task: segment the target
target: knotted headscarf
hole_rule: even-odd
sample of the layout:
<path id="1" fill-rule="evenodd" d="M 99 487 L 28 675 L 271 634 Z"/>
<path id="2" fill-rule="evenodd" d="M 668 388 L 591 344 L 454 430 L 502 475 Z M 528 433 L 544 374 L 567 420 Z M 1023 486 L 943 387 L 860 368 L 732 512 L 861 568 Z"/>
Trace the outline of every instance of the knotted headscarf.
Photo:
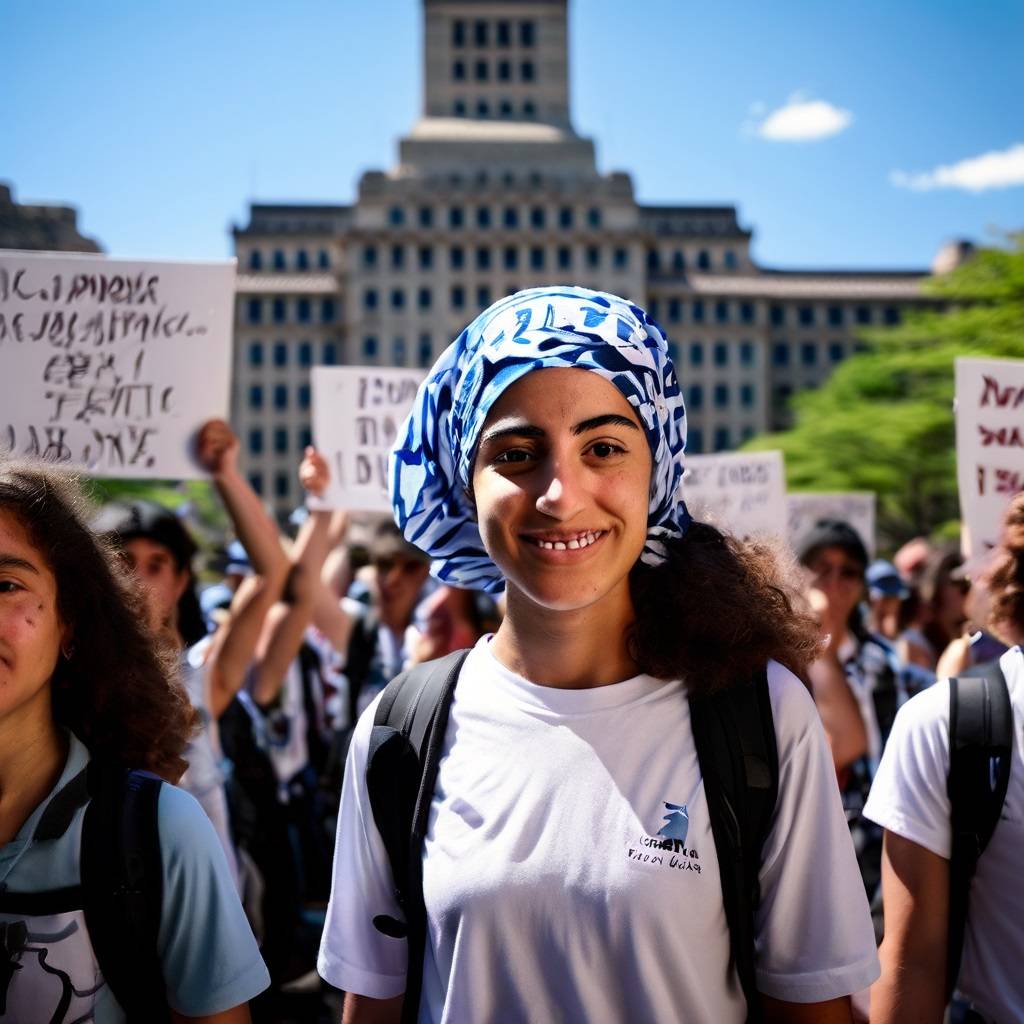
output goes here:
<path id="1" fill-rule="evenodd" d="M 502 299 L 480 314 L 441 356 L 419 388 L 412 411 L 400 429 L 389 465 L 390 495 L 395 517 L 407 540 L 431 555 L 433 576 L 455 586 L 497 592 L 504 588 L 503 578 L 483 546 L 468 491 L 479 437 L 490 409 L 504 391 L 524 375 L 542 368 L 577 367 L 598 373 L 616 387 L 637 413 L 653 457 L 647 538 L 641 560 L 657 565 L 666 558 L 665 539 L 683 534 L 691 520 L 680 494 L 686 433 L 685 407 L 662 329 L 639 307 L 611 294 L 569 286 L 528 289 Z"/>

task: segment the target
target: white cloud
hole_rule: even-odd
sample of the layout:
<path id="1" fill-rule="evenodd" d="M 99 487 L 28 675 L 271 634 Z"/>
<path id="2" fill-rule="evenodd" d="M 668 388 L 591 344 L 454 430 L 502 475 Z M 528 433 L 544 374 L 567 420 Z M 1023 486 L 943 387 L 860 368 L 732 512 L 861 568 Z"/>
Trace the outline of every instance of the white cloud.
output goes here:
<path id="1" fill-rule="evenodd" d="M 895 186 L 917 191 L 927 191 L 944 188 L 960 189 L 976 193 L 990 189 L 1005 188 L 1024 185 L 1024 143 L 1019 143 L 1001 151 L 993 151 L 965 159 L 953 164 L 940 166 L 929 172 L 912 173 L 896 170 L 890 173 L 889 180 Z"/>
<path id="2" fill-rule="evenodd" d="M 839 134 L 853 122 L 853 115 L 850 111 L 839 108 L 824 100 L 811 100 L 799 93 L 790 97 L 785 105 L 769 113 L 756 127 L 756 132 L 761 138 L 773 141 L 798 142 L 819 140 Z"/>

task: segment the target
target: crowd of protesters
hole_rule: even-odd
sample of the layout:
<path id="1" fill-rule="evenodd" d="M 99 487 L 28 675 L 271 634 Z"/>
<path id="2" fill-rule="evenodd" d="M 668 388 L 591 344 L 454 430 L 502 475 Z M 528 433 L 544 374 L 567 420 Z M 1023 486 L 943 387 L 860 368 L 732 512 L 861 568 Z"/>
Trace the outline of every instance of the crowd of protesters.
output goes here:
<path id="1" fill-rule="evenodd" d="M 972 560 L 920 537 L 879 562 L 850 524 L 825 518 L 798 542 L 795 559 L 761 541 L 740 542 L 691 516 L 679 497 L 686 419 L 661 330 L 633 305 L 578 288 L 524 292 L 482 314 L 431 372 L 395 450 L 394 519 L 354 523 L 344 511 L 322 509 L 328 463 L 310 448 L 297 470 L 310 502 L 285 533 L 239 472 L 239 442 L 226 422 L 210 421 L 195 446 L 231 522 L 215 580 L 182 516 L 144 499 L 90 507 L 71 479 L 41 464 L 0 462 L 0 1021 L 330 1020 L 363 1021 L 940 1021 L 952 996 L 953 1020 L 1024 1021 L 1024 985 L 1015 966 L 1024 902 L 1015 860 L 1024 824 L 1024 761 L 1011 746 L 1002 816 L 977 864 L 951 979 L 950 885 L 958 832 L 950 799 L 950 683 L 1000 664 L 1015 724 L 1024 712 L 1024 495 L 1010 501 L 1002 545 Z M 407 891 L 366 779 L 378 753 L 382 695 L 394 678 L 448 657 L 461 688 L 428 724 L 441 763 L 425 790 L 424 833 L 412 848 L 420 893 Z M 730 900 L 709 768 L 708 709 L 722 715 L 722 692 L 763 694 L 771 800 L 737 911 Z"/>

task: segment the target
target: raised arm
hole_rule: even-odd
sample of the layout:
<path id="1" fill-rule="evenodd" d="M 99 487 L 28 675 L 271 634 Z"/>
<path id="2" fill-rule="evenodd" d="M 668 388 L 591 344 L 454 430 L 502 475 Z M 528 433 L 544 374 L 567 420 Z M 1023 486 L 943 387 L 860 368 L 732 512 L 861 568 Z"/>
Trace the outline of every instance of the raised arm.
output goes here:
<path id="1" fill-rule="evenodd" d="M 941 1024 L 945 1009 L 944 991 L 946 967 L 948 926 L 949 861 L 917 844 L 886 829 L 884 836 L 882 874 L 885 933 L 879 952 L 882 969 L 881 977 L 871 989 L 871 1024 Z"/>
<path id="2" fill-rule="evenodd" d="M 230 516 L 236 533 L 252 562 L 256 574 L 243 582 L 233 598 L 229 619 L 217 630 L 206 662 L 207 696 L 210 713 L 218 719 L 242 686 L 256 649 L 261 629 L 268 612 L 281 595 L 290 564 L 279 542 L 276 528 L 264 510 L 261 502 L 237 468 L 239 441 L 225 421 L 211 420 L 201 429 L 197 443 L 197 457 L 201 465 L 209 472 Z"/>
<path id="3" fill-rule="evenodd" d="M 261 706 L 271 703 L 280 692 L 289 666 L 298 654 L 307 628 L 312 621 L 314 605 L 321 587 L 320 572 L 329 549 L 332 512 L 314 508 L 302 526 L 291 553 L 290 568 L 284 599 L 271 610 L 259 640 L 252 680 L 252 696 Z M 307 448 L 300 470 L 300 479 L 308 494 L 315 497 L 321 496 L 328 482 L 327 462 L 313 448 Z"/>

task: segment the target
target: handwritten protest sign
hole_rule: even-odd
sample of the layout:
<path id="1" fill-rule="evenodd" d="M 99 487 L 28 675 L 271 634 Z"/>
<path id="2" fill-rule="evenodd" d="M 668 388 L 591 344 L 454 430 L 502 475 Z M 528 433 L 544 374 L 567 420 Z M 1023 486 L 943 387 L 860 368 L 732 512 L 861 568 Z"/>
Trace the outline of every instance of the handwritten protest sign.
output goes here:
<path id="1" fill-rule="evenodd" d="M 416 369 L 361 367 L 317 367 L 312 370 L 313 429 L 316 446 L 327 458 L 331 473 L 331 483 L 322 503 L 328 507 L 390 512 L 387 494 L 387 459 L 399 427 L 409 411 L 424 372 Z"/>
<path id="2" fill-rule="evenodd" d="M 870 557 L 874 558 L 875 544 L 876 495 L 870 492 L 846 492 L 842 493 L 791 493 L 787 495 L 788 518 L 788 539 L 794 550 L 799 550 L 801 542 L 819 520 L 826 518 L 837 519 L 845 522 L 855 529 L 867 548 Z"/>
<path id="3" fill-rule="evenodd" d="M 998 542 L 1004 510 L 1012 495 L 1024 488 L 1024 360 L 958 358 L 955 363 L 957 474 L 962 519 L 970 539 L 967 554 L 981 554 Z"/>
<path id="4" fill-rule="evenodd" d="M 228 413 L 235 261 L 211 263 L 144 262 L 62 254 L 5 252 L 0 253 L 0 452 L 54 462 L 108 477 L 185 478 L 202 475 L 190 454 L 191 441 L 203 420 Z"/>
<path id="5" fill-rule="evenodd" d="M 682 492 L 694 519 L 706 521 L 741 538 L 763 533 L 785 536 L 787 520 L 784 466 L 782 453 L 778 451 L 687 456 Z"/>

